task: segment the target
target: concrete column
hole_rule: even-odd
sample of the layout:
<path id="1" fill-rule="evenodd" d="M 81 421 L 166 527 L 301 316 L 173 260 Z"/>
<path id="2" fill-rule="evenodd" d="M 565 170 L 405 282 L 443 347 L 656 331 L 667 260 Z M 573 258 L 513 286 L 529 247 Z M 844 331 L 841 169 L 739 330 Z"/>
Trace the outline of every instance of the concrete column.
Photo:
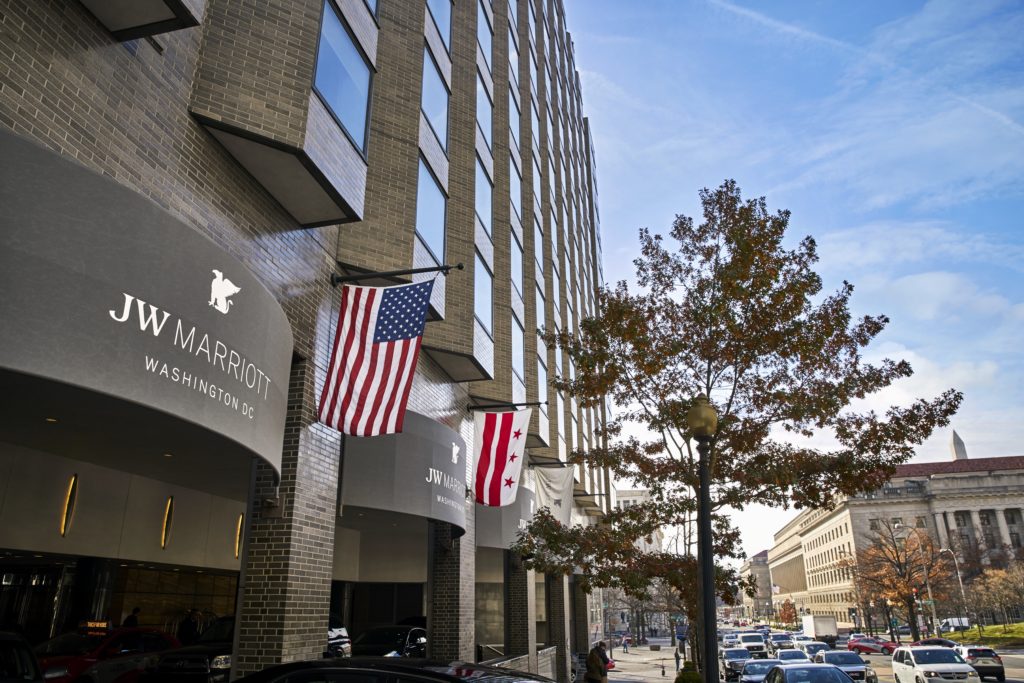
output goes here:
<path id="1" fill-rule="evenodd" d="M 988 549 L 984 539 L 983 529 L 980 518 L 979 510 L 973 509 L 969 511 L 972 525 L 974 530 L 975 541 L 978 547 L 979 553 L 982 557 L 982 564 L 989 564 L 989 559 L 985 553 Z"/>
<path id="2" fill-rule="evenodd" d="M 475 520 L 471 505 L 467 512 L 467 529 L 464 535 L 458 536 L 458 530 L 447 522 L 428 521 L 428 572 L 427 593 L 428 657 L 445 662 L 455 660 L 476 661 L 475 642 L 475 581 L 476 571 Z"/>
<path id="3" fill-rule="evenodd" d="M 571 652 L 578 653 L 584 653 L 589 652 L 591 641 L 599 639 L 589 631 L 588 596 L 582 589 L 577 576 L 570 577 L 571 597 L 570 603 L 572 616 L 571 621 L 572 628 Z"/>
<path id="4" fill-rule="evenodd" d="M 1011 542 L 1009 530 L 1005 515 L 1005 509 L 996 509 L 994 512 L 999 530 L 1001 542 L 1004 547 L 1009 548 L 1011 547 Z"/>
<path id="5" fill-rule="evenodd" d="M 520 559 L 505 549 L 504 558 L 505 656 L 528 656 L 528 670 L 534 673 L 538 671 L 536 623 L 537 617 L 536 601 L 535 572 L 524 568 Z"/>
<path id="6" fill-rule="evenodd" d="M 949 548 L 949 539 L 946 524 L 945 513 L 934 513 L 934 519 L 940 544 L 940 547 Z"/>
<path id="7" fill-rule="evenodd" d="M 568 577 L 563 575 L 552 576 L 548 575 L 546 579 L 546 588 L 548 607 L 548 618 L 550 645 L 556 646 L 556 664 L 555 679 L 560 683 L 568 683 L 570 679 L 570 603 L 569 584 Z"/>
<path id="8" fill-rule="evenodd" d="M 237 676 L 254 672 L 276 663 L 320 658 L 326 646 L 333 562 L 341 435 L 316 421 L 315 369 L 309 360 L 294 364 L 291 372 L 280 482 L 277 487 L 272 467 L 261 462 L 257 466 L 247 551 L 243 559 L 232 675 Z"/>

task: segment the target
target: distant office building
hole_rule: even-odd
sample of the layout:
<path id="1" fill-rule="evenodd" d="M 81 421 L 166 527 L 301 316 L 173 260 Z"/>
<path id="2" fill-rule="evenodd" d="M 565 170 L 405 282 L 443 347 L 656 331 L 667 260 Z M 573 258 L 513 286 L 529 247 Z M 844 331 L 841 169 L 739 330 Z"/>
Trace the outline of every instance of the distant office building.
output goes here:
<path id="1" fill-rule="evenodd" d="M 620 509 L 627 509 L 633 506 L 651 501 L 650 492 L 645 489 L 616 489 L 614 506 Z M 664 533 L 660 528 L 652 534 L 637 541 L 637 547 L 643 552 L 662 552 L 664 544 Z"/>
<path id="2" fill-rule="evenodd" d="M 566 680 L 571 652 L 587 650 L 600 616 L 600 597 L 586 596 L 572 577 L 536 575 L 507 550 L 535 510 L 534 471 L 526 466 L 515 505 L 485 509 L 472 501 L 474 406 L 534 404 L 525 438 L 528 464 L 564 465 L 570 450 L 595 448 L 604 408 L 585 407 L 552 386 L 553 376 L 575 377 L 572 359 L 543 345 L 538 329 L 572 333 L 595 309 L 603 274 L 594 149 L 562 0 L 0 0 L 3 82 L 0 91 L 0 274 L 0 387 L 8 399 L 0 423 L 0 627 L 16 626 L 38 642 L 89 618 L 119 622 L 138 605 L 142 624 L 171 628 L 193 607 L 208 617 L 238 614 L 241 624 L 236 674 L 323 653 L 330 612 L 353 634 L 398 622 L 427 624 L 430 656 L 446 660 L 520 656 L 519 666 Z M 408 409 L 400 435 L 347 438 L 317 420 L 343 298 L 331 276 L 371 275 L 362 286 L 435 279 L 417 370 L 407 381 Z M 611 505 L 607 472 L 573 466 L 572 522 L 586 525 Z M 407 382 L 374 355 L 377 382 Z M 361 425 L 389 407 L 368 404 L 351 418 Z M 457 264 L 464 270 L 387 275 Z"/>
<path id="3" fill-rule="evenodd" d="M 772 602 L 772 593 L 771 576 L 768 564 L 768 550 L 764 550 L 747 559 L 741 566 L 740 571 L 741 578 L 753 578 L 756 582 L 756 594 L 752 597 L 745 593 L 741 594 L 743 610 L 743 616 L 750 618 L 765 618 L 771 614 Z"/>
<path id="4" fill-rule="evenodd" d="M 928 533 L 937 544 L 988 561 L 998 556 L 1020 554 L 1024 535 L 1024 456 L 969 459 L 963 441 L 953 432 L 950 461 L 909 464 L 897 467 L 894 477 L 877 491 L 840 500 L 832 510 L 805 510 L 777 532 L 767 558 L 773 583 L 780 587 L 772 599 L 776 606 L 788 598 L 801 613 L 834 615 L 838 621 L 853 625 L 857 601 L 850 571 L 840 564 L 871 544 L 876 532 L 883 524 L 899 524 Z"/>

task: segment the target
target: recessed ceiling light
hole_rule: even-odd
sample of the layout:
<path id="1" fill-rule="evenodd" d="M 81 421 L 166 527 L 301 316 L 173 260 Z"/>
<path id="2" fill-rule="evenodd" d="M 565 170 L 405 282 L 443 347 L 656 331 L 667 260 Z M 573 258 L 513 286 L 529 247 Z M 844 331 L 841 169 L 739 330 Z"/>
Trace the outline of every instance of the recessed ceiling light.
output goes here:
<path id="1" fill-rule="evenodd" d="M 166 453 L 166 452 L 162 454 L 164 455 L 162 456 L 167 457 L 173 457 L 173 454 L 171 453 Z"/>
<path id="2" fill-rule="evenodd" d="M 49 423 L 54 423 L 58 422 L 58 419 L 53 417 L 47 417 L 46 416 L 45 421 Z"/>

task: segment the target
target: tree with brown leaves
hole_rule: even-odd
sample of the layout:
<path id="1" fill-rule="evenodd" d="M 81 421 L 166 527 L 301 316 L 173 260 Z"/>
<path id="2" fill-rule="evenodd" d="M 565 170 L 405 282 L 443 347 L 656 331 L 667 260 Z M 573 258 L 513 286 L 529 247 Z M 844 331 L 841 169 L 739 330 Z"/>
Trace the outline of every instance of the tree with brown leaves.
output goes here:
<path id="1" fill-rule="evenodd" d="M 667 239 L 644 229 L 640 231 L 641 256 L 636 259 L 636 287 L 621 283 L 600 293 L 598 316 L 581 322 L 579 336 L 549 333 L 545 340 L 569 356 L 576 373 L 554 379 L 557 389 L 571 394 L 584 407 L 614 406 L 616 415 L 597 431 L 607 446 L 573 454 L 574 461 L 612 470 L 616 478 L 651 492 L 647 504 L 610 512 L 599 526 L 564 528 L 549 515 L 538 514 L 516 547 L 537 570 L 580 574 L 585 584 L 620 587 L 642 593 L 653 577 L 662 577 L 688 593 L 696 593 L 696 563 L 686 542 L 682 553 L 636 553 L 634 542 L 660 527 L 691 527 L 696 516 L 697 458 L 685 418 L 695 396 L 708 395 L 719 416 L 711 466 L 715 557 L 740 558 L 738 535 L 723 512 L 756 503 L 779 507 L 825 507 L 838 495 L 877 489 L 935 428 L 946 425 L 963 397 L 955 390 L 880 412 L 852 408 L 851 403 L 870 396 L 913 373 L 909 363 L 899 360 L 865 363 L 861 353 L 889 322 L 884 315 L 853 318 L 848 307 L 854 288 L 848 283 L 825 295 L 821 279 L 813 268 L 818 259 L 815 241 L 809 236 L 787 247 L 788 211 L 769 212 L 764 198 L 744 200 L 734 180 L 712 190 L 702 189 L 703 222 L 677 215 Z M 735 571 L 721 567 L 715 582 L 722 599 L 734 599 L 738 582 Z M 806 439 L 820 434 L 831 435 L 837 444 L 832 450 L 807 444 Z"/>

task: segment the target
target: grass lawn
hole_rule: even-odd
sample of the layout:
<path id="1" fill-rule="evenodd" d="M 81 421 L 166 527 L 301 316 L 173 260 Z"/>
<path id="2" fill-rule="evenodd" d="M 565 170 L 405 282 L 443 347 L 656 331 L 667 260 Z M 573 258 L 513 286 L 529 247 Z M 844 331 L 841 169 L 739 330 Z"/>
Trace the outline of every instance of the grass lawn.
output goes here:
<path id="1" fill-rule="evenodd" d="M 1024 622 L 1006 625 L 1005 630 L 1003 625 L 986 626 L 980 635 L 977 627 L 971 628 L 961 636 L 959 631 L 954 631 L 944 636 L 968 644 L 980 643 L 996 648 L 1013 649 L 1024 648 Z"/>

